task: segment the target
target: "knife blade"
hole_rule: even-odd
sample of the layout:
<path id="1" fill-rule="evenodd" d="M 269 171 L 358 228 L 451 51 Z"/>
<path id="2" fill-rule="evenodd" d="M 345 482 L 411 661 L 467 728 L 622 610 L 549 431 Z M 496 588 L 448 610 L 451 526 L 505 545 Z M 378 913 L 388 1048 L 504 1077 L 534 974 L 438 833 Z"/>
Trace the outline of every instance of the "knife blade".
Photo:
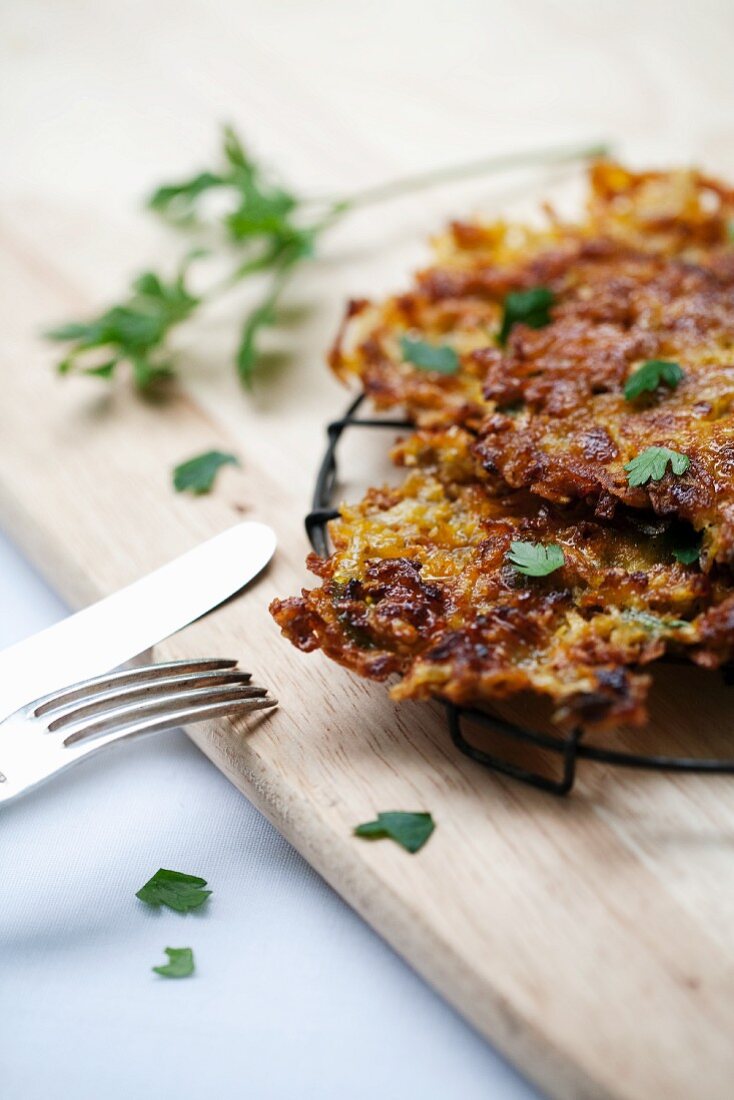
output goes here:
<path id="1" fill-rule="evenodd" d="M 277 541 L 270 526 L 247 520 L 210 539 L 140 579 L 50 627 L 0 652 L 0 719 L 41 696 L 119 666 L 214 609 L 246 585 L 269 563 Z"/>

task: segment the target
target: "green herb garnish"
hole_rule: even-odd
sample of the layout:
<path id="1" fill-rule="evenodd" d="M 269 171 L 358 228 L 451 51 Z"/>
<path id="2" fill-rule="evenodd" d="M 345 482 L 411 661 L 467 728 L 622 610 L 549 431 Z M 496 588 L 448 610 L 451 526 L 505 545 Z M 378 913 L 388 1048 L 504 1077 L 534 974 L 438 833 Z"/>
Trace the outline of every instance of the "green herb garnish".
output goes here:
<path id="1" fill-rule="evenodd" d="M 628 400 L 634 400 L 645 392 L 654 392 L 662 383 L 674 390 L 685 375 L 679 363 L 659 360 L 651 360 L 646 362 L 627 379 L 624 388 L 624 397 Z"/>
<path id="2" fill-rule="evenodd" d="M 604 146 L 559 148 L 493 157 L 410 176 L 368 188 L 348 196 L 309 199 L 281 186 L 247 151 L 232 128 L 224 129 L 220 162 L 215 168 L 197 171 L 191 177 L 159 186 L 147 201 L 150 208 L 229 265 L 229 273 L 195 295 L 187 284 L 185 266 L 172 282 L 151 271 L 136 279 L 128 298 L 90 321 L 62 326 L 47 333 L 50 339 L 68 343 L 70 349 L 57 367 L 62 373 L 79 372 L 110 380 L 120 364 L 128 365 L 137 388 L 146 389 L 172 373 L 173 365 L 167 345 L 170 332 L 204 306 L 244 280 L 257 275 L 269 279 L 260 299 L 251 305 L 244 318 L 234 361 L 244 386 L 251 386 L 260 358 L 260 337 L 265 329 L 277 326 L 279 301 L 293 273 L 314 256 L 323 233 L 351 211 L 449 181 L 536 164 L 566 163 L 606 154 Z M 450 373 L 445 354 L 438 365 L 423 368 Z M 216 194 L 219 199 L 215 213 L 209 200 Z M 538 317 L 531 309 L 529 324 Z"/>
<path id="3" fill-rule="evenodd" d="M 50 340 L 70 343 L 69 350 L 57 368 L 61 374 L 76 371 L 105 379 L 111 378 L 119 364 L 127 363 L 131 369 L 134 382 L 138 388 L 145 389 L 171 374 L 171 366 L 166 349 L 166 341 L 171 329 L 189 317 L 201 301 L 187 289 L 186 280 L 190 256 L 173 281 L 167 282 L 153 272 L 146 272 L 134 280 L 128 299 L 87 322 L 67 324 L 45 333 Z"/>
<path id="4" fill-rule="evenodd" d="M 459 358 L 455 350 L 447 345 L 437 345 L 402 335 L 400 343 L 403 358 L 421 369 L 446 374 L 454 374 L 459 368 Z"/>
<path id="5" fill-rule="evenodd" d="M 679 476 L 686 472 L 690 465 L 690 459 L 685 455 L 665 447 L 652 446 L 647 448 L 623 467 L 628 475 L 627 479 L 630 487 L 644 486 L 649 480 L 660 481 L 665 474 L 669 463 L 674 475 Z"/>
<path id="6" fill-rule="evenodd" d="M 698 563 L 702 552 L 703 534 L 694 530 L 685 524 L 678 524 L 671 533 L 671 554 L 674 559 L 684 565 L 690 565 Z"/>
<path id="7" fill-rule="evenodd" d="M 525 575 L 538 577 L 548 575 L 563 566 L 565 562 L 564 550 L 557 544 L 542 544 L 513 540 L 506 556 L 507 560 L 517 572 Z"/>
<path id="8" fill-rule="evenodd" d="M 238 459 L 231 454 L 213 450 L 194 457 L 176 466 L 173 472 L 173 483 L 177 492 L 188 491 L 197 495 L 208 493 L 212 487 L 217 473 L 223 465 L 239 465 Z"/>
<path id="9" fill-rule="evenodd" d="M 555 299 L 553 292 L 549 289 L 544 287 L 536 287 L 525 291 L 512 292 L 507 295 L 504 301 L 504 313 L 500 331 L 498 337 L 499 344 L 504 346 L 513 326 L 519 322 L 537 330 L 551 323 L 550 310 L 554 303 Z"/>
<path id="10" fill-rule="evenodd" d="M 353 830 L 356 836 L 367 839 L 392 839 L 410 853 L 415 853 L 423 847 L 434 830 L 435 824 L 430 813 L 420 812 L 394 812 L 379 813 L 376 820 L 359 825 Z"/>
<path id="11" fill-rule="evenodd" d="M 222 173 L 216 174 L 208 171 L 204 171 L 180 183 L 162 185 L 152 193 L 148 199 L 148 207 L 164 215 L 172 221 L 188 225 L 194 217 L 198 198 L 207 191 L 224 186 L 226 181 Z"/>
<path id="12" fill-rule="evenodd" d="M 182 978 L 190 976 L 194 971 L 194 962 L 192 949 L 188 947 L 180 948 L 173 948 L 167 947 L 165 952 L 169 959 L 169 963 L 151 968 L 156 973 L 167 978 Z"/>
<path id="13" fill-rule="evenodd" d="M 646 630 L 653 632 L 664 632 L 668 630 L 681 628 L 689 625 L 686 621 L 677 619 L 663 619 L 644 611 L 632 609 L 625 609 L 622 613 L 623 617 L 629 620 L 637 623 Z"/>
<path id="14" fill-rule="evenodd" d="M 698 561 L 701 553 L 701 549 L 700 545 L 673 547 L 672 554 L 675 560 L 684 565 L 692 564 Z"/>
<path id="15" fill-rule="evenodd" d="M 153 906 L 164 905 L 178 912 L 183 912 L 200 907 L 206 901 L 213 891 L 203 889 L 208 883 L 202 878 L 160 868 L 154 875 L 135 895 L 142 901 Z"/>

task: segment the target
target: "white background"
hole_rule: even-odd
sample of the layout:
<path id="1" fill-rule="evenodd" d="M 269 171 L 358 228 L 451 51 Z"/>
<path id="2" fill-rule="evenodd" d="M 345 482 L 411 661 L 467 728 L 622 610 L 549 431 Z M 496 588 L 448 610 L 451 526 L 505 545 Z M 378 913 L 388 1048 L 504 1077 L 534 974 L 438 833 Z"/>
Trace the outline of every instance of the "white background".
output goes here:
<path id="1" fill-rule="evenodd" d="M 538 1096 L 343 903 L 342 901 L 184 736 L 180 731 L 112 749 L 0 811 L 0 1013 L 0 1093 L 4 1100 L 182 1098 L 205 1096 L 259 1100 L 383 1100 L 457 1096 L 465 1100 L 524 1100 Z M 0 647 L 63 617 L 63 606 L 8 541 L 0 535 Z M 133 895 L 160 865 L 203 876 L 215 893 L 200 911 L 185 915 L 147 908 Z M 164 962 L 165 946 L 192 946 L 197 968 L 193 978 L 177 981 L 157 977 L 149 968 Z"/>

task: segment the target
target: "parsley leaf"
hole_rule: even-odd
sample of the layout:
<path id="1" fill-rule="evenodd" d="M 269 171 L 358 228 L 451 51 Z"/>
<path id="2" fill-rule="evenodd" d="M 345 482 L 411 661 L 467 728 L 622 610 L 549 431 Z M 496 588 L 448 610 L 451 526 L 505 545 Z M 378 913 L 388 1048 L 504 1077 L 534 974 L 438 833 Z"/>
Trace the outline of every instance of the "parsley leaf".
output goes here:
<path id="1" fill-rule="evenodd" d="M 245 151 L 244 147 L 235 130 L 230 124 L 223 127 L 223 152 L 227 163 L 235 169 L 239 168 L 250 170 L 253 166 L 249 157 Z"/>
<path id="2" fill-rule="evenodd" d="M 356 836 L 367 839 L 379 839 L 388 838 L 393 840 L 413 855 L 425 845 L 435 828 L 435 824 L 430 813 L 394 811 L 379 813 L 376 820 L 359 825 L 353 830 Z"/>
<path id="3" fill-rule="evenodd" d="M 239 377 L 247 388 L 251 388 L 254 369 L 258 354 L 257 339 L 262 330 L 274 326 L 276 322 L 276 304 L 275 297 L 271 295 L 259 306 L 252 311 L 246 319 L 243 329 L 236 357 L 236 363 Z"/>
<path id="4" fill-rule="evenodd" d="M 653 614 L 641 610 L 631 609 L 625 609 L 622 613 L 624 618 L 637 623 L 646 630 L 655 633 L 665 632 L 674 629 L 685 627 L 689 625 L 686 621 L 678 619 L 664 619 Z"/>
<path id="5" fill-rule="evenodd" d="M 201 454 L 182 463 L 175 467 L 173 473 L 173 481 L 174 487 L 177 492 L 189 491 L 196 495 L 206 494 L 211 490 L 217 473 L 222 466 L 230 464 L 239 466 L 239 460 L 231 454 L 213 450 Z"/>
<path id="6" fill-rule="evenodd" d="M 679 563 L 687 565 L 695 563 L 699 560 L 701 549 L 699 544 L 694 546 L 688 546 L 674 547 L 672 551 L 672 555 Z"/>
<path id="7" fill-rule="evenodd" d="M 201 906 L 211 894 L 212 890 L 205 890 L 206 879 L 160 868 L 154 875 L 135 895 L 142 901 L 153 906 L 164 905 L 178 912 L 184 912 Z"/>
<path id="8" fill-rule="evenodd" d="M 208 191 L 225 185 L 224 177 L 205 170 L 182 182 L 163 185 L 156 189 L 148 200 L 148 207 L 164 215 L 174 222 L 185 223 L 190 220 L 194 212 L 196 202 L 201 195 Z"/>
<path id="9" fill-rule="evenodd" d="M 501 327 L 498 337 L 498 343 L 503 346 L 506 344 L 510 331 L 515 324 L 522 323 L 537 330 L 551 323 L 550 310 L 556 298 L 550 289 L 543 287 L 536 287 L 525 291 L 512 292 L 507 295 L 504 301 L 504 313 Z"/>
<path id="10" fill-rule="evenodd" d="M 455 374 L 459 368 L 459 358 L 455 350 L 447 345 L 436 345 L 420 340 L 416 340 L 406 336 L 402 336 L 400 342 L 402 355 L 405 360 L 412 363 L 421 369 L 446 374 Z"/>
<path id="11" fill-rule="evenodd" d="M 118 360 L 113 359 L 94 367 L 88 367 L 83 370 L 85 374 L 98 377 L 105 379 L 111 379 Z M 65 364 L 59 368 L 60 373 L 66 373 L 68 369 L 65 360 Z"/>
<path id="12" fill-rule="evenodd" d="M 546 576 L 563 566 L 565 562 L 565 557 L 562 548 L 556 544 L 550 544 L 546 546 L 542 544 L 513 540 L 506 556 L 507 560 L 518 573 L 530 576 Z"/>
<path id="13" fill-rule="evenodd" d="M 674 389 L 685 376 L 684 372 L 677 362 L 658 360 L 648 360 L 628 378 L 624 387 L 624 397 L 628 400 L 633 400 L 645 392 L 654 392 L 662 383 Z"/>
<path id="14" fill-rule="evenodd" d="M 660 481 L 666 472 L 669 463 L 674 475 L 679 476 L 686 472 L 690 465 L 690 459 L 685 455 L 665 447 L 652 446 L 647 448 L 623 467 L 628 475 L 627 480 L 630 487 L 642 486 L 651 480 Z"/>
<path id="15" fill-rule="evenodd" d="M 201 171 L 188 179 L 159 187 L 148 199 L 149 207 L 177 225 L 201 222 L 200 198 L 214 189 L 227 191 L 230 209 L 224 212 L 218 223 L 232 241 L 240 243 L 256 240 L 271 244 L 278 240 L 288 240 L 299 232 L 289 217 L 300 205 L 299 197 L 274 183 L 260 165 L 250 157 L 236 133 L 231 127 L 225 127 L 223 133 L 221 166 L 215 171 Z"/>
<path id="16" fill-rule="evenodd" d="M 226 217 L 225 223 L 233 239 L 242 240 L 248 237 L 265 234 L 290 236 L 290 228 L 287 217 L 297 206 L 298 200 L 292 195 L 280 189 L 261 189 L 255 181 L 254 175 L 243 175 L 240 187 L 241 197 L 240 204 L 237 209 Z"/>
<path id="17" fill-rule="evenodd" d="M 303 259 L 312 256 L 318 230 L 314 228 L 291 233 L 287 238 L 282 238 L 274 244 L 276 265 L 274 277 L 269 290 L 263 301 L 246 318 L 236 356 L 237 371 L 242 382 L 249 389 L 252 385 L 253 376 L 258 357 L 258 337 L 263 329 L 273 327 L 277 322 L 277 308 L 280 295 L 294 267 Z"/>
<path id="18" fill-rule="evenodd" d="M 58 367 L 62 374 L 76 369 L 104 378 L 111 378 L 119 361 L 129 362 L 136 385 L 142 390 L 172 372 L 163 347 L 170 328 L 186 319 L 202 302 L 230 289 L 237 282 L 259 272 L 271 271 L 274 279 L 263 303 L 246 317 L 236 360 L 241 381 L 250 386 L 257 355 L 257 336 L 262 328 L 276 324 L 276 305 L 289 274 L 300 262 L 314 256 L 316 240 L 338 214 L 345 213 L 344 203 L 333 203 L 308 225 L 299 220 L 303 202 L 294 194 L 275 184 L 264 170 L 248 155 L 234 130 L 224 128 L 221 164 L 216 171 L 199 171 L 189 179 L 162 185 L 149 197 L 148 206 L 179 227 L 204 226 L 201 202 L 214 189 L 227 194 L 228 208 L 215 219 L 215 228 L 240 254 L 230 274 L 199 299 L 186 288 L 183 270 L 176 282 L 168 284 L 156 274 L 148 271 L 135 280 L 129 299 L 87 323 L 71 323 L 47 334 L 51 339 L 73 341 L 73 346 Z M 89 352 L 103 348 L 113 354 L 103 364 L 87 357 Z"/>
<path id="19" fill-rule="evenodd" d="M 181 978 L 190 976 L 194 971 L 194 961 L 192 949 L 188 947 L 180 948 L 173 948 L 167 947 L 165 953 L 169 959 L 169 963 L 151 968 L 154 972 L 162 976 L 172 978 Z"/>
<path id="20" fill-rule="evenodd" d="M 130 365 L 135 383 L 142 390 L 172 373 L 165 353 L 165 341 L 171 329 L 189 317 L 199 304 L 200 299 L 192 294 L 186 286 L 188 260 L 170 283 L 154 272 L 144 272 L 133 281 L 128 298 L 121 304 L 110 308 L 88 322 L 75 322 L 60 326 L 45 333 L 48 339 L 72 344 L 58 367 L 59 372 L 65 374 L 74 370 L 109 380 L 120 362 L 126 362 Z M 97 362 L 100 352 L 111 356 L 102 363 Z"/>

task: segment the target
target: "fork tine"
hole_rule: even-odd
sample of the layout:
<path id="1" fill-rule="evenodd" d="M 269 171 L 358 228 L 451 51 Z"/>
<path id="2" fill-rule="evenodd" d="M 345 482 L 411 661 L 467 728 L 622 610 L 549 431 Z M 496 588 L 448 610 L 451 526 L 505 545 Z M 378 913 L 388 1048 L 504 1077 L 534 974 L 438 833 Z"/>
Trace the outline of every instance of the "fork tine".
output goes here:
<path id="1" fill-rule="evenodd" d="M 170 662 L 125 670 L 82 682 L 28 704 L 0 722 L 1 773 L 0 778 L 0 804 L 9 801 L 108 745 L 136 736 L 230 715 L 243 715 L 278 705 L 265 688 L 251 683 L 250 674 L 239 671 L 236 661 L 216 658 Z"/>
<path id="2" fill-rule="evenodd" d="M 65 745 L 126 727 L 132 723 L 154 721 L 161 718 L 165 719 L 172 714 L 215 704 L 238 705 L 245 702 L 262 702 L 267 695 L 267 689 L 239 683 L 170 692 L 142 701 L 136 699 L 117 706 L 111 706 L 87 721 L 82 717 L 80 721 L 70 722 L 60 718 L 55 724 L 56 728 L 64 730 L 71 726 L 72 730 L 63 741 Z"/>
<path id="3" fill-rule="evenodd" d="M 33 715 L 39 717 L 57 708 L 96 693 L 176 675 L 193 674 L 197 672 L 234 669 L 237 665 L 237 660 L 213 658 L 214 659 L 198 659 L 159 663 L 122 670 L 83 681 L 52 693 L 35 701 Z"/>
<path id="4" fill-rule="evenodd" d="M 97 737 L 73 740 L 63 751 L 69 762 L 114 742 L 139 735 L 172 729 L 182 726 L 229 715 L 236 716 L 270 708 L 277 706 L 277 700 L 272 697 L 222 701 L 196 705 L 184 705 L 180 709 L 133 720 L 126 725 Z"/>
<path id="5" fill-rule="evenodd" d="M 237 684 L 244 686 L 250 684 L 251 675 L 235 668 L 218 671 L 209 671 L 150 679 L 134 684 L 101 691 L 72 701 L 62 700 L 46 707 L 44 713 L 49 717 L 47 729 L 51 732 L 129 703 L 142 703 L 177 691 Z M 253 684 L 253 691 L 264 693 L 266 689 L 258 689 Z"/>

